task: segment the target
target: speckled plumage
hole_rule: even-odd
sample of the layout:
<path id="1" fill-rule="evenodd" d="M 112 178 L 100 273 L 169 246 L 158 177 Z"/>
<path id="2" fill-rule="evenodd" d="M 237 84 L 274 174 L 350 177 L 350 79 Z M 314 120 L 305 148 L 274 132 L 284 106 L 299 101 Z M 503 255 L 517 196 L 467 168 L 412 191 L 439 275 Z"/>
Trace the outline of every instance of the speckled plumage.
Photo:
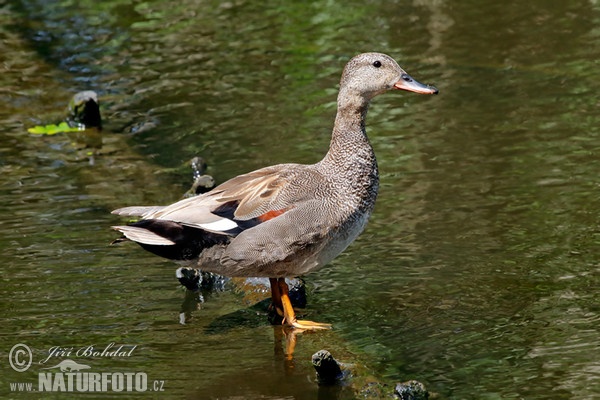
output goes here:
<path id="1" fill-rule="evenodd" d="M 127 238 L 141 244 L 144 248 L 157 254 L 178 260 L 203 270 L 229 276 L 260 276 L 274 278 L 303 275 L 326 264 L 344 250 L 363 230 L 373 209 L 377 195 L 379 183 L 376 158 L 365 131 L 365 120 L 370 100 L 375 96 L 391 89 L 401 89 L 429 94 L 437 93 L 437 89 L 414 82 L 391 57 L 378 53 L 365 53 L 352 58 L 343 70 L 338 98 L 338 109 L 329 150 L 323 159 L 314 165 L 282 164 L 268 167 L 236 177 L 218 186 L 210 192 L 163 207 L 128 207 L 112 211 L 116 214 L 141 216 L 143 220 L 133 225 L 114 227 Z"/>

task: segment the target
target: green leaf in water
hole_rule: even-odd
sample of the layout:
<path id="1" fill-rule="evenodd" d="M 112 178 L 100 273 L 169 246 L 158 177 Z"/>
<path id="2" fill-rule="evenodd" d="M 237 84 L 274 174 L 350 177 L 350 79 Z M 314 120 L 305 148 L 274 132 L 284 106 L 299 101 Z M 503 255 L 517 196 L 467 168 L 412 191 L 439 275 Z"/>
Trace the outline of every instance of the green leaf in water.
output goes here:
<path id="1" fill-rule="evenodd" d="M 73 132 L 83 130 L 82 127 L 72 127 L 66 122 L 62 122 L 57 125 L 51 124 L 43 126 L 37 126 L 28 129 L 28 132 L 34 134 L 49 135 L 53 135 L 58 133 L 69 132 Z"/>

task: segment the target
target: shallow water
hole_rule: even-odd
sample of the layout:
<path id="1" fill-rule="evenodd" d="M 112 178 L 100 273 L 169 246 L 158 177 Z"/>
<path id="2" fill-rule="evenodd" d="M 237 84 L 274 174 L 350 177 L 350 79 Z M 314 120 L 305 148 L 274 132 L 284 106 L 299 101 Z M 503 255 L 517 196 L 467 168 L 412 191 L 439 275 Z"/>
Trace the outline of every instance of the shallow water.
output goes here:
<path id="1" fill-rule="evenodd" d="M 137 345 L 130 357 L 72 358 L 99 371 L 145 371 L 150 382 L 165 381 L 161 396 L 176 398 L 326 398 L 335 394 L 318 390 L 309 355 L 325 347 L 342 360 L 363 364 L 377 378 L 388 383 L 417 379 L 443 399 L 600 399 L 600 344 L 598 199 L 600 6 L 596 1 L 573 3 L 533 1 L 525 5 L 490 2 L 400 1 L 384 5 L 359 2 L 301 4 L 181 1 L 100 1 L 16 1 L 0 7 L 0 101 L 0 188 L 4 201 L 0 208 L 2 359 L 17 342 L 29 345 L 35 361 L 46 359 L 50 348 L 106 347 L 109 343 Z M 335 110 L 336 86 L 345 61 L 361 51 L 383 51 L 395 57 L 415 78 L 439 87 L 439 97 L 392 92 L 373 101 L 367 125 L 381 167 L 381 188 L 376 210 L 363 236 L 328 267 L 307 276 L 310 318 L 334 324 L 333 332 L 299 335 L 294 361 L 286 363 L 279 331 L 231 284 L 222 291 L 204 291 L 204 303 L 184 302 L 185 294 L 174 278 L 174 266 L 131 245 L 108 246 L 116 236 L 109 227 L 120 222 L 109 210 L 131 204 L 164 204 L 178 200 L 191 183 L 187 160 L 201 154 L 218 182 L 249 170 L 280 162 L 315 162 L 325 153 Z M 25 132 L 32 125 L 58 122 L 71 95 L 86 88 L 99 92 L 105 124 L 102 148 L 92 157 L 80 138 L 64 135 L 38 137 Z M 27 398 L 25 393 L 10 393 L 9 382 L 37 382 L 40 365 L 18 374 L 4 361 L 0 392 L 16 398 Z M 179 323 L 183 309 L 193 316 L 185 325 Z"/>

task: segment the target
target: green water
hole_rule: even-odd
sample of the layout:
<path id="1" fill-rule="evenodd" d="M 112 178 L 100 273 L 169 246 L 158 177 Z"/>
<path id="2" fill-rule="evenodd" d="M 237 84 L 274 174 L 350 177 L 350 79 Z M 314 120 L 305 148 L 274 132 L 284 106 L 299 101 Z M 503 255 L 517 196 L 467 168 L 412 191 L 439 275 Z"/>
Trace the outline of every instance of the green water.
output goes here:
<path id="1" fill-rule="evenodd" d="M 388 3 L 323 1 L 306 4 L 198 1 L 20 1 L 0 4 L 0 157 L 1 339 L 0 393 L 9 398 L 77 397 L 77 393 L 11 393 L 9 382 L 35 382 L 50 348 L 103 348 L 112 343 L 137 346 L 129 357 L 70 357 L 95 371 L 147 373 L 149 382 L 162 381 L 164 392 L 140 395 L 170 398 L 327 398 L 316 383 L 309 356 L 324 347 L 343 360 L 363 364 L 375 378 L 388 383 L 417 379 L 443 399 L 600 399 L 600 284 L 599 175 L 600 3 L 592 2 L 402 1 Z M 307 275 L 310 319 L 332 323 L 334 331 L 299 336 L 293 363 L 285 362 L 279 333 L 239 290 L 208 291 L 186 325 L 179 324 L 185 294 L 174 277 L 175 266 L 132 245 L 108 246 L 116 236 L 109 227 L 123 221 L 109 213 L 116 207 L 138 204 L 165 204 L 178 200 L 192 182 L 187 160 L 201 154 L 217 182 L 266 165 L 284 162 L 316 162 L 327 150 L 340 72 L 348 58 L 365 50 L 391 54 L 415 79 L 438 86 L 441 94 L 435 97 L 393 92 L 374 100 L 366 126 L 380 163 L 381 189 L 375 212 L 364 234 L 326 269 Z M 67 134 L 43 137 L 27 134 L 27 127 L 60 121 L 71 95 L 82 90 L 98 91 L 105 122 L 102 147 L 93 158 L 82 144 Z M 27 343 L 36 362 L 27 372 L 16 373 L 7 362 L 12 346 Z M 127 398 L 130 394 L 111 392 L 106 397 Z"/>

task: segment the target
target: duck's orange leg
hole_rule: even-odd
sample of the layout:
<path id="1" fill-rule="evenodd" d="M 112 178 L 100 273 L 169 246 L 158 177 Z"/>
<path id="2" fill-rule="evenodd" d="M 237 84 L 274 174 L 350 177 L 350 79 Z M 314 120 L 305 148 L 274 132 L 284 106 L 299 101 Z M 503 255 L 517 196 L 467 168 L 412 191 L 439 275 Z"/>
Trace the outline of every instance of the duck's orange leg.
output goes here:
<path id="1" fill-rule="evenodd" d="M 278 291 L 279 303 L 283 309 L 284 319 L 284 323 L 297 329 L 302 330 L 308 330 L 331 329 L 331 325 L 326 323 L 321 323 L 304 320 L 297 320 L 289 296 L 289 288 L 285 281 L 285 278 L 278 278 L 274 283 L 275 279 L 271 279 L 272 293 L 273 295 L 273 287 L 275 283 L 278 287 Z M 277 304 L 275 298 L 273 298 L 274 304 Z"/>

